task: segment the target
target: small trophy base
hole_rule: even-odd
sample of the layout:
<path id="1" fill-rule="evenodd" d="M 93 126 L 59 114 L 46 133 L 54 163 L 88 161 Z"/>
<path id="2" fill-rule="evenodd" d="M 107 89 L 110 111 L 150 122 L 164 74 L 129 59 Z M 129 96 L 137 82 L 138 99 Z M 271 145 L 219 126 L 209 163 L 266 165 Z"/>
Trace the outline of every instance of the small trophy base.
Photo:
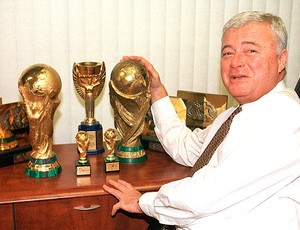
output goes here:
<path id="1" fill-rule="evenodd" d="M 59 163 L 58 164 L 56 153 L 53 157 L 45 159 L 38 159 L 30 157 L 30 159 L 26 167 L 26 175 L 31 177 L 38 178 L 43 178 L 52 177 L 58 175 L 60 172 L 61 174 L 62 169 Z"/>
<path id="2" fill-rule="evenodd" d="M 133 164 L 140 163 L 144 162 L 147 158 L 147 156 L 144 150 L 142 145 L 141 145 L 134 147 L 127 147 L 120 145 L 117 148 L 117 152 L 116 154 L 119 159 L 120 162 L 126 164 Z"/>
<path id="3" fill-rule="evenodd" d="M 119 162 L 119 161 L 118 157 L 117 157 L 113 155 L 109 155 L 105 157 L 104 158 L 104 164 L 105 172 L 116 172 L 120 171 Z"/>
<path id="4" fill-rule="evenodd" d="M 76 175 L 79 176 L 86 176 L 91 175 L 91 166 L 89 160 L 88 160 L 84 163 L 80 163 L 79 160 L 76 160 L 75 164 L 76 168 Z"/>
<path id="5" fill-rule="evenodd" d="M 81 122 L 81 123 L 78 127 L 78 131 L 85 131 L 88 133 L 89 139 L 89 147 L 87 153 L 87 154 L 92 155 L 103 153 L 105 151 L 103 145 L 103 132 L 102 125 L 98 122 L 95 124 L 90 125 L 83 122 Z"/>

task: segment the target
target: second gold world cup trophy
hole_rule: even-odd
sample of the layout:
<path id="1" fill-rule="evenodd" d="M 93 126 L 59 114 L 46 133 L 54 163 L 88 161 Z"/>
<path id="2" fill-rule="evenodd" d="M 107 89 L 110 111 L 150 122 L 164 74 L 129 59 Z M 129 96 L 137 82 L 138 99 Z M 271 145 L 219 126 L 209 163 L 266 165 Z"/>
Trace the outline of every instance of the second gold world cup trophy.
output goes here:
<path id="1" fill-rule="evenodd" d="M 104 86 L 106 74 L 105 63 L 103 62 L 82 62 L 78 63 L 74 63 L 73 68 L 73 81 L 76 89 L 78 93 L 85 101 L 85 105 L 86 117 L 82 123 L 78 127 L 78 131 L 86 131 L 89 137 L 89 141 L 88 154 L 98 154 L 104 152 L 103 141 L 103 132 L 102 125 L 95 119 L 94 114 L 95 104 L 95 100 L 100 94 Z"/>
<path id="2" fill-rule="evenodd" d="M 114 113 L 114 121 L 115 127 L 121 138 L 117 147 L 116 154 L 121 163 L 139 163 L 145 161 L 147 158 L 146 153 L 141 143 L 140 137 L 144 129 L 146 112 L 149 110 L 151 96 L 150 91 L 150 82 L 151 82 L 149 74 L 145 67 L 137 61 L 131 60 L 123 60 L 114 67 L 111 73 L 111 78 L 109 82 L 110 100 Z"/>

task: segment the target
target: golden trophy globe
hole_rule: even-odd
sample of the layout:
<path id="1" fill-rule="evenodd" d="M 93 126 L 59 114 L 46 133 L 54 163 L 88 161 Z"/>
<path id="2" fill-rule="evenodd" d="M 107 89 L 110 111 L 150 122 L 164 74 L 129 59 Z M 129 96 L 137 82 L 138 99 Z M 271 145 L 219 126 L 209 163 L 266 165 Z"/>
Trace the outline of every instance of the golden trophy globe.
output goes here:
<path id="1" fill-rule="evenodd" d="M 59 74 L 50 66 L 43 64 L 35 64 L 24 70 L 21 75 L 18 82 L 19 93 L 22 95 L 29 124 L 29 136 L 32 147 L 32 149 L 29 162 L 26 168 L 26 174 L 31 177 L 38 178 L 52 177 L 58 175 L 62 170 L 60 164 L 58 163 L 56 153 L 52 150 L 53 140 L 53 119 L 55 111 L 60 103 L 60 99 L 58 98 L 62 85 Z"/>
<path id="2" fill-rule="evenodd" d="M 85 100 L 85 104 L 86 118 L 81 123 L 78 127 L 78 131 L 87 131 L 89 138 L 89 147 L 87 153 L 90 154 L 98 154 L 104 152 L 103 139 L 103 132 L 102 125 L 96 120 L 94 116 L 95 106 L 95 100 L 100 94 L 103 89 L 105 81 L 106 71 L 104 62 L 81 62 L 79 63 L 74 63 L 73 68 L 73 81 L 76 89 L 81 98 Z"/>
<path id="3" fill-rule="evenodd" d="M 147 157 L 141 142 L 140 137 L 143 131 L 145 123 L 145 117 L 150 105 L 150 101 L 151 97 L 150 92 L 150 80 L 149 75 L 145 67 L 137 61 L 129 60 L 123 60 L 115 66 L 111 73 L 111 78 L 109 84 L 110 102 L 114 111 L 114 124 L 121 138 L 120 142 L 117 147 L 116 155 L 119 159 L 121 163 L 139 163 L 145 161 Z"/>

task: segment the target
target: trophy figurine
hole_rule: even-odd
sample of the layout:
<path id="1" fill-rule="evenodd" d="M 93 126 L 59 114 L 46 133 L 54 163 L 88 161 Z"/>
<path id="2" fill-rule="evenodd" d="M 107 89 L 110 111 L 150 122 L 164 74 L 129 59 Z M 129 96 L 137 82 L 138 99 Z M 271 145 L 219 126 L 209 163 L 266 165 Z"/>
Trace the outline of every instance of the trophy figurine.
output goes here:
<path id="1" fill-rule="evenodd" d="M 17 148 L 19 144 L 16 136 L 13 132 L 13 130 L 16 130 L 22 128 L 26 128 L 28 125 L 24 104 L 21 102 L 14 102 L 16 103 L 12 103 L 1 105 L 0 106 L 0 152 L 3 151 L 12 149 Z"/>
<path id="2" fill-rule="evenodd" d="M 87 175 L 91 175 L 91 166 L 89 161 L 87 158 L 87 153 L 89 145 L 89 137 L 86 131 L 78 131 L 78 132 L 75 137 L 79 154 L 79 160 L 76 160 L 76 175 L 79 176 Z"/>
<path id="3" fill-rule="evenodd" d="M 60 164 L 58 163 L 56 155 L 52 148 L 53 140 L 53 119 L 55 111 L 60 103 L 60 99 L 58 97 L 62 85 L 60 77 L 56 71 L 50 66 L 42 64 L 36 64 L 29 67 L 23 71 L 19 79 L 18 84 L 19 91 L 23 98 L 29 126 L 29 136 L 32 148 L 29 162 L 26 168 L 26 174 L 31 177 L 38 178 L 50 177 L 55 176 L 62 171 Z"/>
<path id="4" fill-rule="evenodd" d="M 73 81 L 76 89 L 81 98 L 85 100 L 85 105 L 86 117 L 82 123 L 78 126 L 78 130 L 87 131 L 89 138 L 89 147 L 87 153 L 90 154 L 98 154 L 104 152 L 103 141 L 103 136 L 102 125 L 96 120 L 94 116 L 95 104 L 95 100 L 100 94 L 104 86 L 106 73 L 105 67 L 105 63 L 93 62 L 83 62 L 79 63 L 74 63 L 73 68 Z"/>
<path id="5" fill-rule="evenodd" d="M 114 111 L 114 125 L 121 137 L 120 143 L 117 147 L 116 155 L 119 159 L 121 163 L 139 163 L 145 161 L 147 157 L 141 142 L 140 137 L 143 131 L 145 123 L 145 117 L 150 105 L 150 101 L 151 97 L 150 92 L 150 80 L 148 72 L 142 64 L 137 61 L 127 60 L 123 60 L 115 66 L 111 73 L 111 78 L 109 84 L 110 102 Z"/>
<path id="6" fill-rule="evenodd" d="M 104 138 L 106 146 L 107 154 L 107 155 L 104 159 L 105 168 L 105 172 L 110 172 L 119 171 L 119 161 L 118 157 L 115 156 L 115 151 L 117 143 L 120 139 L 116 129 L 115 129 L 109 128 L 111 129 L 106 130 L 104 134 Z"/>

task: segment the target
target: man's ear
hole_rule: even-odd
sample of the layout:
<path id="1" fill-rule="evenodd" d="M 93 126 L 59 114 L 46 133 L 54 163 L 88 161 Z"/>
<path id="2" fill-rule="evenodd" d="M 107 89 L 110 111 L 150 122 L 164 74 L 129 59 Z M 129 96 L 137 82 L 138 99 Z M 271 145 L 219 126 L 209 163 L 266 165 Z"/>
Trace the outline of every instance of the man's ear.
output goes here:
<path id="1" fill-rule="evenodd" d="M 288 57 L 288 51 L 285 49 L 283 49 L 279 55 L 278 58 L 278 73 L 280 73 L 285 69 Z"/>

